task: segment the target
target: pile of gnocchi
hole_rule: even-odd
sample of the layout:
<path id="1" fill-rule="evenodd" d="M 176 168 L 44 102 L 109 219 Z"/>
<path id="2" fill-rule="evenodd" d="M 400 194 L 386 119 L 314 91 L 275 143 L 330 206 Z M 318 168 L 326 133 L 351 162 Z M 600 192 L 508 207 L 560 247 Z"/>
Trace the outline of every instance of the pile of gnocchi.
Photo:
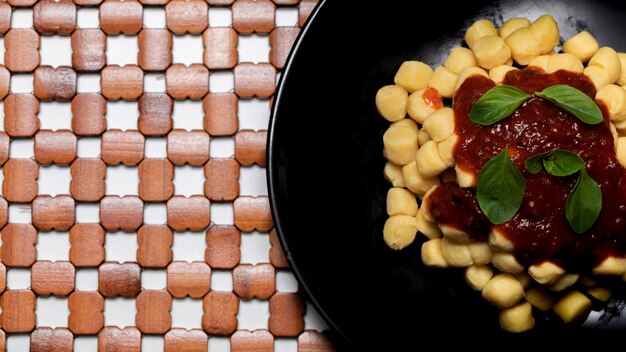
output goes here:
<path id="1" fill-rule="evenodd" d="M 552 16 L 544 15 L 532 22 L 525 18 L 510 18 L 498 28 L 489 20 L 478 20 L 466 31 L 464 39 L 467 46 L 453 48 L 443 65 L 433 69 L 420 61 L 407 61 L 400 66 L 392 84 L 380 88 L 374 100 L 379 114 L 391 123 L 383 136 L 385 159 L 384 176 L 393 186 L 387 193 L 387 212 L 389 216 L 383 228 L 384 241 L 391 249 L 400 250 L 411 244 L 420 232 L 426 239 L 421 248 L 421 258 L 425 265 L 436 268 L 465 267 L 465 279 L 471 288 L 482 293 L 482 297 L 499 309 L 499 324 L 505 330 L 517 333 L 533 329 L 535 322 L 533 311 L 553 312 L 565 323 L 583 320 L 589 313 L 594 300 L 604 302 L 611 298 L 612 290 L 599 284 L 597 275 L 621 277 L 626 282 L 626 258 L 609 257 L 593 269 L 593 277 L 571 273 L 549 261 L 524 268 L 512 254 L 513 244 L 503 233 L 491 231 L 488 241 L 473 241 L 466 234 L 452 227 L 436 223 L 429 209 L 429 195 L 441 182 L 453 181 L 464 187 L 476 187 L 477 175 L 456 167 L 454 152 L 459 137 L 455 132 L 455 119 L 453 109 L 445 104 L 467 78 L 479 74 L 501 85 L 507 72 L 525 67 L 535 67 L 549 73 L 564 70 L 585 74 L 597 89 L 596 101 L 601 101 L 608 109 L 617 157 L 621 165 L 626 167 L 626 55 L 608 47 L 601 47 L 591 33 L 583 31 L 566 40 L 561 45 L 558 25 Z"/>

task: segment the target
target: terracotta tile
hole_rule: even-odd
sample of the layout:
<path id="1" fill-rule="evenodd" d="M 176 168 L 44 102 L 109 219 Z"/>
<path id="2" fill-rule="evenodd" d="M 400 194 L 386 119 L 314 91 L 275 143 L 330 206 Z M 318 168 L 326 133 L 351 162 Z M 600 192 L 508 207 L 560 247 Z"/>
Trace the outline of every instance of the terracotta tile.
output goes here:
<path id="1" fill-rule="evenodd" d="M 185 329 L 175 328 L 165 334 L 164 348 L 164 352 L 207 352 L 208 344 L 208 335 L 201 330 L 193 329 L 189 331 Z"/>
<path id="2" fill-rule="evenodd" d="M 170 311 L 172 307 L 172 298 L 168 292 L 164 290 L 143 290 L 136 298 L 137 315 L 135 320 L 137 328 L 144 334 L 164 334 L 171 328 L 171 318 Z"/>
<path id="3" fill-rule="evenodd" d="M 78 5 L 96 5 L 100 4 L 103 0 L 72 0 Z"/>
<path id="4" fill-rule="evenodd" d="M 4 101 L 4 110 L 5 114 L 4 125 L 4 129 L 9 136 L 16 137 L 28 137 L 34 135 L 40 127 L 40 122 L 37 115 L 39 112 L 39 102 L 35 96 L 31 94 L 9 94 Z"/>
<path id="5" fill-rule="evenodd" d="M 189 67 L 182 64 L 175 64 L 166 70 L 166 81 L 167 91 L 170 96 L 175 99 L 200 99 L 208 93 L 209 89 L 209 71 L 203 64 L 191 64 Z"/>
<path id="6" fill-rule="evenodd" d="M 75 268 L 70 262 L 64 261 L 51 262 L 49 261 L 36 261 L 31 268 L 31 285 L 34 292 L 39 295 L 46 295 L 65 296 L 74 290 L 75 282 Z"/>
<path id="7" fill-rule="evenodd" d="M 187 230 L 196 231 L 201 231 L 207 228 L 210 223 L 210 203 L 208 199 L 203 196 L 192 196 L 188 198 L 183 196 L 173 196 L 167 203 L 167 214 L 168 224 L 174 231 L 183 231 Z"/>
<path id="8" fill-rule="evenodd" d="M 214 225 L 216 224 L 210 226 L 206 233 L 206 238 L 207 248 L 205 252 L 205 259 L 211 268 L 222 269 L 231 269 L 238 265 L 240 260 L 240 254 L 241 234 L 236 227 L 228 225 Z"/>
<path id="9" fill-rule="evenodd" d="M 312 330 L 305 330 L 298 338 L 298 352 L 334 352 L 335 350 L 330 340 L 327 336 L 319 332 Z"/>
<path id="10" fill-rule="evenodd" d="M 285 256 L 280 242 L 276 233 L 276 229 L 272 229 L 270 233 L 270 242 L 271 246 L 270 251 L 270 261 L 275 268 L 284 269 L 289 269 L 289 264 Z"/>
<path id="11" fill-rule="evenodd" d="M 301 29 L 297 27 L 276 27 L 269 35 L 271 49 L 270 52 L 270 61 L 272 65 L 278 69 L 283 69 L 290 51 Z"/>
<path id="12" fill-rule="evenodd" d="M 9 267 L 29 267 L 35 262 L 36 258 L 37 231 L 31 224 L 8 224 L 3 228 L 1 233 L 2 243 L 0 250 L 1 257 L 5 265 Z"/>
<path id="13" fill-rule="evenodd" d="M 275 270 L 271 264 L 259 264 L 255 265 L 247 264 L 241 264 L 233 269 L 233 292 L 243 299 L 250 299 L 254 298 L 263 299 L 267 299 L 273 295 L 276 291 Z"/>
<path id="14" fill-rule="evenodd" d="M 102 134 L 106 129 L 107 125 L 106 118 L 106 100 L 98 93 L 78 93 L 72 101 L 72 131 L 77 135 L 83 136 L 98 135 Z"/>
<path id="15" fill-rule="evenodd" d="M 233 93 L 209 93 L 203 100 L 203 108 L 205 113 L 204 118 L 204 129 L 212 136 L 227 136 L 234 135 L 237 131 L 239 127 L 238 113 L 238 97 Z"/>
<path id="16" fill-rule="evenodd" d="M 122 263 L 124 264 L 106 262 L 99 266 L 99 292 L 105 297 L 114 297 L 118 296 L 127 297 L 134 297 L 138 295 L 141 290 L 141 267 L 136 263 Z"/>
<path id="17" fill-rule="evenodd" d="M 121 33 L 128 35 L 136 34 L 142 29 L 143 23 L 143 8 L 142 4 L 134 0 L 106 0 L 99 6 L 100 25 L 103 31 L 108 35 L 117 35 Z"/>
<path id="18" fill-rule="evenodd" d="M 107 326 L 100 331 L 98 335 L 98 352 L 141 352 L 141 333 L 136 327 L 128 327 L 121 329 L 117 327 Z"/>
<path id="19" fill-rule="evenodd" d="M 77 87 L 77 74 L 69 67 L 62 67 L 54 68 L 50 66 L 39 66 L 34 73 L 34 93 L 37 98 L 41 100 L 54 100 L 67 101 L 75 96 Z"/>
<path id="20" fill-rule="evenodd" d="M 167 4 L 170 0 L 139 0 L 142 4 L 147 5 L 163 5 Z"/>
<path id="21" fill-rule="evenodd" d="M 173 182 L 174 172 L 174 168 L 168 159 L 144 159 L 139 165 L 138 171 L 139 173 L 139 197 L 144 201 L 166 201 L 171 198 L 174 192 L 174 186 Z"/>
<path id="22" fill-rule="evenodd" d="M 202 325 L 203 329 L 207 334 L 212 335 L 227 336 L 233 333 L 237 328 L 238 323 L 237 316 L 239 309 L 239 299 L 231 292 L 210 291 L 203 299 L 203 308 L 204 312 L 202 320 Z"/>
<path id="23" fill-rule="evenodd" d="M 228 5 L 232 4 L 235 0 L 206 0 L 208 4 L 215 5 Z"/>
<path id="24" fill-rule="evenodd" d="M 10 73 L 5 66 L 0 66 L 0 99 L 1 99 L 5 98 L 8 94 L 10 89 Z"/>
<path id="25" fill-rule="evenodd" d="M 126 196 L 122 197 L 116 196 L 105 196 L 100 203 L 100 224 L 108 231 L 115 231 L 119 230 L 128 231 L 134 231 L 142 225 L 143 221 L 143 203 L 140 198 L 133 196 Z"/>
<path id="26" fill-rule="evenodd" d="M 4 179 L 2 187 L 3 194 L 6 200 L 10 202 L 20 202 L 27 203 L 32 201 L 37 196 L 38 190 L 37 177 L 38 179 L 38 166 L 36 162 L 30 159 L 11 159 L 3 166 Z"/>
<path id="27" fill-rule="evenodd" d="M 30 337 L 30 352 L 47 352 L 51 351 L 58 352 L 73 352 L 73 335 L 67 328 L 58 328 L 52 329 L 48 327 L 40 327 L 33 331 Z"/>
<path id="28" fill-rule="evenodd" d="M 165 6 L 167 28 L 175 34 L 180 35 L 187 33 L 196 34 L 202 33 L 208 27 L 208 4 L 203 0 L 190 0 L 186 1 L 182 0 L 172 0 Z"/>
<path id="29" fill-rule="evenodd" d="M 187 131 L 181 129 L 177 129 L 169 132 L 167 139 L 167 151 L 168 159 L 176 165 L 183 165 L 187 163 L 194 166 L 199 166 L 205 164 L 209 159 L 210 137 L 206 132 L 201 130 Z"/>
<path id="30" fill-rule="evenodd" d="M 31 290 L 7 290 L 0 298 L 0 306 L 2 310 L 0 314 L 0 323 L 4 331 L 8 333 L 26 333 L 30 332 L 35 328 L 36 322 L 36 315 L 35 311 L 36 305 L 36 296 Z"/>
<path id="31" fill-rule="evenodd" d="M 8 204 L 6 200 L 2 197 L 0 197 L 0 228 L 4 227 L 7 224 L 8 220 Z"/>
<path id="32" fill-rule="evenodd" d="M 145 138 L 142 134 L 135 130 L 122 131 L 117 129 L 109 130 L 102 135 L 101 152 L 101 157 L 103 161 L 109 165 L 117 165 L 122 163 L 127 166 L 135 166 L 143 159 L 144 155 Z"/>
<path id="33" fill-rule="evenodd" d="M 171 131 L 173 123 L 172 117 L 173 109 L 173 104 L 172 100 L 167 94 L 161 93 L 146 93 L 139 99 L 138 106 L 140 113 L 138 124 L 140 132 L 147 136 L 158 136 L 165 135 Z"/>
<path id="34" fill-rule="evenodd" d="M 104 325 L 104 298 L 97 292 L 83 292 L 75 291 L 69 296 L 68 303 L 70 313 L 68 319 L 68 327 L 73 333 L 78 335 L 87 334 L 97 334 Z"/>
<path id="35" fill-rule="evenodd" d="M 231 352 L 274 352 L 274 337 L 266 330 L 257 330 L 253 331 L 243 330 L 239 330 L 231 336 Z"/>
<path id="36" fill-rule="evenodd" d="M 33 23 L 36 31 L 43 34 L 53 34 L 68 35 L 72 33 L 76 27 L 76 5 L 70 0 L 39 0 L 33 9 Z"/>
<path id="37" fill-rule="evenodd" d="M 234 218 L 235 226 L 244 232 L 250 232 L 254 230 L 263 231 L 269 231 L 273 226 L 273 222 L 268 197 L 264 196 L 258 197 L 243 196 L 235 200 L 234 205 Z"/>
<path id="38" fill-rule="evenodd" d="M 7 0 L 8 3 L 13 6 L 20 7 L 26 7 L 34 5 L 37 1 L 38 0 Z"/>
<path id="39" fill-rule="evenodd" d="M 273 95 L 276 87 L 276 69 L 270 63 L 264 63 L 254 64 L 249 62 L 245 62 L 237 65 L 234 70 L 235 86 L 235 93 L 240 97 L 251 97 L 256 96 L 265 98 Z"/>
<path id="40" fill-rule="evenodd" d="M 274 3 L 278 5 L 295 5 L 299 3 L 301 1 L 299 0 L 273 0 Z"/>
<path id="41" fill-rule="evenodd" d="M 238 36 L 236 31 L 230 27 L 210 27 L 203 33 L 204 51 L 204 64 L 210 69 L 229 69 L 235 67 L 238 61 L 238 53 L 237 49 L 238 43 Z"/>
<path id="42" fill-rule="evenodd" d="M 76 29 L 71 37 L 72 53 L 72 67 L 78 71 L 98 71 L 106 65 L 106 34 L 99 29 Z"/>
<path id="43" fill-rule="evenodd" d="M 12 10 L 11 6 L 8 2 L 4 1 L 0 2 L 0 34 L 5 34 L 11 27 L 11 14 Z M 0 349 L 1 352 L 4 349 Z"/>
<path id="44" fill-rule="evenodd" d="M 139 230 L 137 234 L 138 247 L 137 254 L 137 261 L 142 267 L 155 268 L 165 268 L 172 260 L 173 253 L 171 247 L 173 243 L 173 234 L 170 228 L 165 225 L 143 225 Z"/>
<path id="45" fill-rule="evenodd" d="M 301 0 L 298 7 L 299 13 L 299 17 L 298 26 L 303 27 L 306 21 L 313 10 L 317 4 L 319 0 Z"/>
<path id="46" fill-rule="evenodd" d="M 171 65 L 173 56 L 172 55 L 172 34 L 166 29 L 144 29 L 139 33 L 138 40 L 139 49 L 138 58 L 138 62 L 140 67 L 145 70 L 156 71 L 164 71 Z"/>
<path id="47" fill-rule="evenodd" d="M 70 260 L 75 267 L 87 267 L 100 265 L 105 260 L 105 249 L 104 245 L 105 241 L 105 230 L 98 224 L 75 224 L 70 231 L 70 240 L 71 244 L 70 251 Z"/>
<path id="48" fill-rule="evenodd" d="M 205 262 L 193 262 L 191 263 L 179 261 L 173 261 L 167 268 L 167 289 L 174 297 L 181 298 L 188 296 L 195 298 L 203 297 L 210 290 L 211 278 L 211 269 Z"/>
<path id="49" fill-rule="evenodd" d="M 235 136 L 235 158 L 241 165 L 248 166 L 255 164 L 265 168 L 266 162 L 266 149 L 267 131 L 262 131 L 240 130 Z"/>
<path id="50" fill-rule="evenodd" d="M 269 300 L 270 317 L 268 323 L 269 330 L 274 336 L 287 337 L 297 337 L 304 329 L 304 320 L 303 316 L 305 312 L 305 307 L 304 303 L 299 295 L 295 293 L 275 293 Z"/>
<path id="51" fill-rule="evenodd" d="M 0 351 L 6 351 L 6 335 L 4 331 L 0 329 Z"/>
<path id="52" fill-rule="evenodd" d="M 55 230 L 60 231 L 67 231 L 75 223 L 75 203 L 74 199 L 67 195 L 60 195 L 53 197 L 46 195 L 36 197 L 32 204 L 32 223 L 38 230 L 43 231 Z"/>
<path id="53" fill-rule="evenodd" d="M 39 164 L 46 165 L 54 164 L 65 165 L 69 165 L 77 157 L 77 140 L 76 135 L 69 131 L 65 130 L 54 131 L 46 130 L 40 130 L 35 136 L 34 146 L 35 148 L 35 159 Z"/>
<path id="54" fill-rule="evenodd" d="M 204 186 L 205 194 L 211 201 L 231 201 L 239 196 L 239 183 L 240 167 L 238 162 L 231 158 L 216 158 L 208 161 L 204 169 L 206 180 Z"/>
<path id="55" fill-rule="evenodd" d="M 7 276 L 7 272 L 6 267 L 4 264 L 0 263 L 0 293 L 4 292 L 4 291 L 6 288 Z M 3 350 L 1 349 L 0 349 L 1 352 Z"/>
<path id="56" fill-rule="evenodd" d="M 9 150 L 10 140 L 9 136 L 5 133 L 4 132 L 0 132 L 0 166 L 3 165 L 8 161 L 9 157 Z"/>
<path id="57" fill-rule="evenodd" d="M 250 33 L 255 32 L 264 33 L 268 33 L 275 27 L 275 4 L 270 0 L 236 0 L 232 6 L 232 11 L 233 19 L 232 24 L 234 29 L 240 33 Z"/>
<path id="58" fill-rule="evenodd" d="M 110 100 L 116 100 L 120 99 L 129 100 L 137 100 L 143 93 L 144 74 L 140 67 L 133 65 L 127 65 L 123 67 L 116 65 L 112 65 L 104 68 L 101 74 L 101 90 L 104 97 Z M 136 2 L 131 0 L 127 2 Z"/>
<path id="59" fill-rule="evenodd" d="M 4 65 L 12 72 L 32 72 L 40 63 L 40 55 L 38 50 L 40 43 L 40 38 L 37 32 L 32 29 L 25 29 L 19 28 L 21 29 L 10 29 L 4 38 L 4 44 L 6 49 L 4 59 Z"/>
<path id="60" fill-rule="evenodd" d="M 104 196 L 106 188 L 105 178 L 106 176 L 106 164 L 100 159 L 78 158 L 71 165 L 70 170 L 72 178 L 70 184 L 70 192 L 73 198 L 78 201 L 99 201 Z"/>

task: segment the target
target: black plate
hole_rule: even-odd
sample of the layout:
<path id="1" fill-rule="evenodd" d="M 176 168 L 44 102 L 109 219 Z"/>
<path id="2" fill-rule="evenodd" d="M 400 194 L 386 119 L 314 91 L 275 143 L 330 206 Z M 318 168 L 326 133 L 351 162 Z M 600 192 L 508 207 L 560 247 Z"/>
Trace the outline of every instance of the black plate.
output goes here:
<path id="1" fill-rule="evenodd" d="M 420 241 L 400 252 L 389 251 L 382 241 L 382 229 L 385 219 L 385 195 L 390 186 L 383 178 L 382 134 L 388 125 L 376 112 L 373 99 L 378 88 L 391 82 L 401 62 L 408 59 L 417 59 L 433 65 L 440 65 L 451 48 L 460 45 L 466 28 L 479 18 L 486 18 L 500 24 L 507 18 L 521 16 L 533 19 L 544 13 L 554 15 L 565 39 L 584 29 L 589 30 L 601 44 L 623 51 L 626 47 L 625 29 L 626 3 L 614 1 L 465 1 L 462 6 L 445 1 L 413 1 L 385 0 L 373 6 L 363 1 L 327 0 L 313 13 L 311 21 L 300 37 L 284 73 L 275 102 L 268 144 L 268 181 L 275 223 L 287 256 L 300 283 L 322 315 L 350 347 L 383 343 L 390 350 L 400 350 L 399 346 L 415 346 L 415 341 L 447 333 L 449 338 L 437 341 L 445 345 L 465 342 L 461 335 L 477 335 L 480 340 L 505 338 L 521 345 L 547 336 L 554 341 L 572 341 L 578 338 L 626 335 L 626 318 L 621 317 L 623 301 L 613 301 L 608 308 L 594 314 L 581 326 L 565 326 L 551 317 L 537 319 L 536 327 L 530 334 L 516 335 L 501 332 L 497 319 L 497 311 L 464 284 L 461 270 L 440 271 L 424 268 L 419 257 Z M 434 25 L 429 25 L 425 19 L 434 19 Z"/>

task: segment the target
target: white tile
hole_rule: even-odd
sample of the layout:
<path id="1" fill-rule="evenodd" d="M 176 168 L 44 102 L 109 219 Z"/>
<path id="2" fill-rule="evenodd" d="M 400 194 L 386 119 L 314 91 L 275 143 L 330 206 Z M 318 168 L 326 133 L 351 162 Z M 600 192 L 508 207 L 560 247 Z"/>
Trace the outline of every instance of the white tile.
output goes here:
<path id="1" fill-rule="evenodd" d="M 98 291 L 99 285 L 99 276 L 98 269 L 90 268 L 76 268 L 76 289 L 80 291 Z"/>
<path id="2" fill-rule="evenodd" d="M 238 329 L 242 329 L 249 330 L 266 329 L 268 328 L 269 310 L 269 301 L 265 300 L 251 299 L 253 300 L 240 300 L 239 309 L 237 316 L 238 320 Z"/>
<path id="3" fill-rule="evenodd" d="M 69 166 L 49 165 L 51 166 L 39 166 L 39 173 L 38 182 L 39 190 L 39 194 L 54 196 L 62 194 L 70 194 L 71 171 Z"/>
<path id="4" fill-rule="evenodd" d="M 15 158 L 34 158 L 34 138 L 14 138 L 10 143 L 10 158 L 14 159 Z"/>
<path id="5" fill-rule="evenodd" d="M 234 210 L 232 202 L 211 202 L 211 221 L 216 224 L 223 225 L 234 225 Z"/>
<path id="6" fill-rule="evenodd" d="M 229 337 L 212 336 L 209 336 L 208 343 L 208 350 L 211 352 L 231 352 L 230 339 Z"/>
<path id="7" fill-rule="evenodd" d="M 224 7 L 220 7 L 210 6 L 208 13 L 208 21 L 210 27 L 230 27 L 232 24 L 232 12 L 230 8 Z"/>
<path id="8" fill-rule="evenodd" d="M 33 8 L 14 8 L 11 15 L 11 28 L 33 28 Z"/>
<path id="9" fill-rule="evenodd" d="M 248 196 L 264 196 L 268 195 L 267 185 L 266 178 L 266 169 L 255 165 L 240 168 L 240 194 Z"/>
<path id="10" fill-rule="evenodd" d="M 105 326 L 116 326 L 120 328 L 123 328 L 128 326 L 133 327 L 135 326 L 135 318 L 137 311 L 134 299 L 122 297 L 115 298 L 105 298 L 105 307 L 104 311 L 105 319 Z"/>
<path id="11" fill-rule="evenodd" d="M 152 289 L 156 290 L 165 289 L 167 285 L 167 273 L 165 269 L 158 270 L 154 269 L 144 269 L 141 274 L 141 285 L 143 289 Z"/>
<path id="12" fill-rule="evenodd" d="M 203 55 L 204 49 L 202 36 L 198 35 L 184 35 L 180 36 L 176 35 L 173 38 L 173 46 L 172 50 L 173 56 L 173 63 L 181 63 L 187 65 L 195 63 L 203 64 Z"/>
<path id="13" fill-rule="evenodd" d="M 159 352 L 164 351 L 164 335 L 143 335 L 141 341 L 142 342 L 141 347 L 141 351 Z"/>
<path id="14" fill-rule="evenodd" d="M 29 289 L 31 285 L 31 273 L 30 269 L 22 268 L 7 268 L 7 288 L 12 290 L 25 289 Z"/>
<path id="15" fill-rule="evenodd" d="M 32 210 L 31 205 L 27 204 L 17 204 L 9 204 L 8 210 L 9 218 L 9 223 L 22 224 L 30 224 L 32 221 Z"/>
<path id="16" fill-rule="evenodd" d="M 232 71 L 211 71 L 209 77 L 209 84 L 210 92 L 215 93 L 225 93 L 234 91 L 234 75 Z"/>
<path id="17" fill-rule="evenodd" d="M 201 261 L 205 260 L 206 241 L 204 232 L 197 232 L 187 231 L 185 232 L 175 232 L 172 248 L 174 261 L 187 261 L 185 262 Z"/>
<path id="18" fill-rule="evenodd" d="M 298 340 L 295 338 L 275 338 L 274 343 L 274 348 L 275 352 L 298 352 Z"/>
<path id="19" fill-rule="evenodd" d="M 298 283 L 292 272 L 288 270 L 278 270 L 276 274 L 276 288 L 278 292 L 298 292 Z"/>
<path id="20" fill-rule="evenodd" d="M 277 27 L 292 27 L 297 26 L 299 17 L 298 11 L 298 7 L 278 7 L 275 12 L 275 23 Z"/>
<path id="21" fill-rule="evenodd" d="M 119 100 L 121 101 L 108 101 L 106 114 L 107 126 L 108 129 L 137 130 L 138 126 L 139 111 L 137 102 Z"/>
<path id="22" fill-rule="evenodd" d="M 78 139 L 77 146 L 77 153 L 78 157 L 83 158 L 98 158 L 101 153 L 101 138 L 97 137 L 82 137 Z"/>
<path id="23" fill-rule="evenodd" d="M 271 108 L 270 101 L 267 99 L 251 98 L 253 99 L 239 99 L 238 106 L 238 112 L 240 127 L 241 130 L 248 129 L 255 130 L 255 131 L 268 129 L 270 114 L 271 116 Z"/>
<path id="24" fill-rule="evenodd" d="M 107 61 L 107 65 L 118 65 L 122 66 L 130 64 L 138 64 L 138 36 L 132 36 L 118 35 L 116 36 L 107 36 L 107 47 L 106 51 Z"/>
<path id="25" fill-rule="evenodd" d="M 145 203 L 144 210 L 144 223 L 148 224 L 159 225 L 165 225 L 167 222 L 167 212 L 166 203 L 149 202 L 151 203 Z"/>
<path id="26" fill-rule="evenodd" d="M 70 312 L 68 305 L 68 297 L 49 296 L 47 297 L 38 296 L 36 304 L 37 326 L 40 327 L 52 327 L 50 328 L 64 327 L 68 327 L 68 317 Z"/>
<path id="27" fill-rule="evenodd" d="M 231 157 L 235 155 L 235 145 L 234 138 L 230 137 L 215 137 L 211 139 L 210 146 L 210 158 L 226 158 Z"/>
<path id="28" fill-rule="evenodd" d="M 74 351 L 87 352 L 98 352 L 98 342 L 97 335 L 78 335 L 74 337 Z"/>
<path id="29" fill-rule="evenodd" d="M 106 232 L 105 249 L 106 251 L 105 260 L 121 263 L 128 262 L 136 262 L 136 253 L 138 248 L 137 235 L 136 233 L 131 233 L 120 231 L 116 232 Z"/>
<path id="30" fill-rule="evenodd" d="M 171 318 L 172 316 L 172 328 L 183 328 L 187 329 L 202 328 L 202 324 L 201 324 L 203 312 L 203 304 L 202 299 L 193 299 L 189 297 L 180 299 L 175 297 L 172 301 Z"/>
<path id="31" fill-rule="evenodd" d="M 269 36 L 262 34 L 252 34 L 248 35 L 243 35 L 239 36 L 238 46 L 239 62 L 250 62 L 254 63 L 269 62 L 269 55 L 270 51 Z"/>
<path id="32" fill-rule="evenodd" d="M 39 48 L 41 62 L 40 64 L 54 67 L 65 66 L 72 66 L 72 57 L 71 36 L 54 36 L 40 36 L 40 50 Z"/>
<path id="33" fill-rule="evenodd" d="M 6 344 L 7 352 L 26 352 L 30 350 L 30 335 L 26 334 L 7 334 L 7 339 Z"/>
<path id="34" fill-rule="evenodd" d="M 143 18 L 143 23 L 145 28 L 155 28 L 162 29 L 166 27 L 166 12 L 164 7 L 144 7 Z"/>
<path id="35" fill-rule="evenodd" d="M 164 73 L 146 73 L 144 76 L 144 91 L 150 93 L 166 93 L 166 79 Z"/>
<path id="36" fill-rule="evenodd" d="M 47 231 L 45 232 L 39 232 L 36 246 L 37 252 L 37 260 L 40 261 L 44 260 L 55 261 L 69 261 L 69 253 L 71 245 L 68 232 Z"/>
<path id="37" fill-rule="evenodd" d="M 202 107 L 202 102 L 197 100 L 184 100 L 180 101 L 174 101 L 173 108 L 173 129 L 184 129 L 188 131 L 195 130 L 204 130 L 203 120 L 204 116 L 204 111 Z"/>
<path id="38" fill-rule="evenodd" d="M 270 243 L 268 234 L 263 234 L 256 232 L 242 234 L 241 239 L 241 263 L 249 264 L 268 263 L 269 261 L 269 255 Z"/>
<path id="39" fill-rule="evenodd" d="M 34 93 L 34 75 L 29 73 L 15 73 L 11 75 L 10 84 L 10 91 L 13 93 Z"/>
<path id="40" fill-rule="evenodd" d="M 189 197 L 192 195 L 204 195 L 204 183 L 206 179 L 204 175 L 204 171 L 202 167 L 193 167 L 189 165 L 185 165 L 183 166 L 176 166 L 174 169 L 174 178 L 173 182 L 175 187 L 175 194 Z"/>
<path id="41" fill-rule="evenodd" d="M 221 270 L 215 269 L 211 271 L 211 291 L 232 291 L 233 287 L 233 280 L 232 271 L 228 270 Z"/>
<path id="42" fill-rule="evenodd" d="M 77 93 L 96 93 L 100 92 L 101 88 L 101 76 L 98 74 L 79 74 L 77 80 Z"/>
<path id="43" fill-rule="evenodd" d="M 106 195 L 138 195 L 138 186 L 139 180 L 138 171 L 138 167 L 130 167 L 123 165 L 116 166 L 107 166 L 106 185 Z"/>
<path id="44" fill-rule="evenodd" d="M 305 330 L 309 330 L 309 329 L 313 330 L 322 331 L 329 329 L 328 325 L 324 321 L 319 314 L 315 309 L 311 303 L 306 302 L 306 313 L 304 317 L 305 323 Z"/>
<path id="45" fill-rule="evenodd" d="M 40 110 L 38 115 L 40 120 L 40 129 L 45 130 L 53 130 L 53 131 L 65 129 L 66 130 L 71 130 L 72 126 L 72 117 L 71 102 L 42 101 L 40 104 Z"/>
<path id="46" fill-rule="evenodd" d="M 77 26 L 80 28 L 99 28 L 99 11 L 98 7 L 81 7 L 77 9 Z"/>
<path id="47" fill-rule="evenodd" d="M 78 203 L 76 206 L 76 223 L 99 223 L 100 220 L 99 215 L 99 203 Z"/>
<path id="48" fill-rule="evenodd" d="M 145 140 L 145 154 L 146 158 L 167 158 L 167 142 L 166 138 L 162 137 L 147 137 Z"/>

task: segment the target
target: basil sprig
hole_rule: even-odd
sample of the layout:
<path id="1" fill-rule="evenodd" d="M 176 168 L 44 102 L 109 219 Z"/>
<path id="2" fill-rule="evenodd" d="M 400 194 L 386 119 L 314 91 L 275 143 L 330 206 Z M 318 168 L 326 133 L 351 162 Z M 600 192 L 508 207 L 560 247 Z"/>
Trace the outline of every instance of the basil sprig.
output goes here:
<path id="1" fill-rule="evenodd" d="M 501 224 L 511 219 L 520 208 L 525 190 L 526 184 L 523 176 L 514 164 L 508 154 L 508 144 L 505 150 L 488 161 L 483 167 L 478 175 L 477 186 L 477 199 L 480 207 L 490 221 L 495 224 Z"/>
<path id="2" fill-rule="evenodd" d="M 581 234 L 590 229 L 598 219 L 602 206 L 602 194 L 598 184 L 588 175 L 584 167 L 579 172 L 576 184 L 566 201 L 566 217 L 571 227 L 576 233 Z"/>
<path id="3" fill-rule="evenodd" d="M 555 149 L 534 155 L 526 160 L 525 163 L 527 170 L 533 174 L 538 174 L 542 169 L 542 165 L 549 174 L 555 176 L 568 176 L 573 174 L 585 167 L 585 161 L 576 154 L 566 150 L 559 150 Z"/>
<path id="4" fill-rule="evenodd" d="M 506 85 L 501 85 L 493 88 L 486 92 L 472 107 L 469 117 L 472 122 L 485 126 L 493 124 L 509 116 L 522 104 L 532 96 L 515 87 Z"/>
<path id="5" fill-rule="evenodd" d="M 506 85 L 499 85 L 489 90 L 481 97 L 476 102 L 472 107 L 469 117 L 472 122 L 485 126 L 489 126 L 502 120 L 509 116 L 521 105 L 532 96 L 515 87 Z M 588 124 L 600 124 L 603 120 L 603 116 L 601 110 L 593 100 L 579 90 L 567 85 L 555 85 L 545 89 L 540 92 L 535 92 L 534 95 L 552 102 L 560 108 L 570 113 L 582 121 Z"/>
<path id="6" fill-rule="evenodd" d="M 529 172 L 535 174 L 540 172 L 543 167 L 550 175 L 562 177 L 571 175 L 578 172 L 578 178 L 575 186 L 566 201 L 565 210 L 568 222 L 574 231 L 579 234 L 583 233 L 592 227 L 598 218 L 602 207 L 602 194 L 599 186 L 588 174 L 585 169 L 586 164 L 584 160 L 574 153 L 566 150 L 551 150 L 546 152 L 537 154 L 525 161 L 525 165 Z"/>
<path id="7" fill-rule="evenodd" d="M 567 85 L 555 85 L 545 89 L 541 92 L 536 92 L 535 95 L 542 98 L 549 100 L 562 109 L 570 113 L 578 118 L 582 121 L 588 124 L 600 124 L 603 120 L 603 116 L 601 111 L 595 102 L 585 94 L 580 91 L 579 90 Z"/>

